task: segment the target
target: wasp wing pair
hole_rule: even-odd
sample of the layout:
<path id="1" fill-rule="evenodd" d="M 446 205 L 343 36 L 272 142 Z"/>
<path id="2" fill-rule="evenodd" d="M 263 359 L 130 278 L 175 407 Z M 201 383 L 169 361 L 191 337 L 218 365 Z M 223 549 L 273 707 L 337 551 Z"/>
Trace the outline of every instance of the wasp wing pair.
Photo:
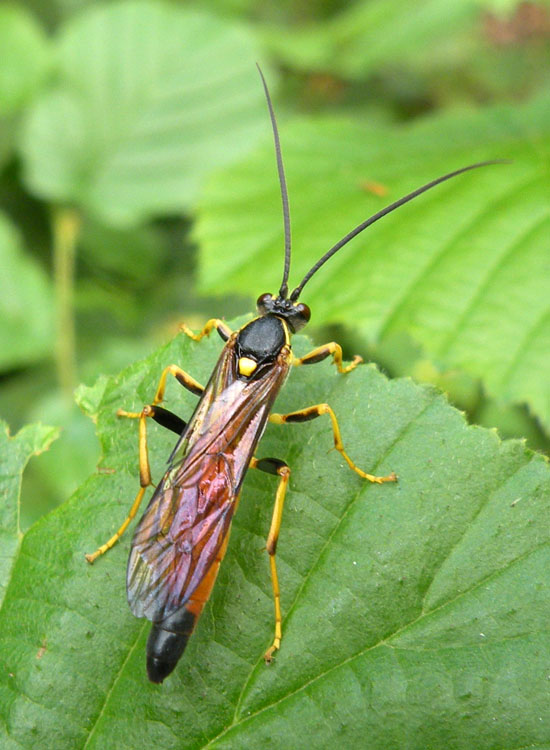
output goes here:
<path id="1" fill-rule="evenodd" d="M 223 351 L 196 410 L 169 459 L 168 468 L 135 532 L 128 567 L 128 597 L 134 615 L 155 621 L 162 620 L 178 609 L 183 601 L 189 601 L 208 572 L 226 539 L 242 483 L 275 398 L 288 372 L 288 357 L 286 352 L 281 353 L 276 364 L 257 380 L 239 379 L 235 373 L 235 341 L 232 341 Z"/>
<path id="2" fill-rule="evenodd" d="M 227 545 L 231 521 L 238 502 L 241 486 L 275 398 L 288 373 L 290 362 L 289 350 L 286 346 L 277 356 L 274 362 L 254 379 L 240 376 L 236 348 L 238 336 L 233 336 L 225 347 L 195 411 L 169 459 L 169 466 L 134 534 L 127 572 L 128 601 L 134 614 L 139 617 L 146 617 L 154 622 L 147 646 L 147 666 L 149 678 L 157 683 L 171 672 L 181 655 L 212 588 Z M 151 416 L 166 416 L 153 406 Z"/>

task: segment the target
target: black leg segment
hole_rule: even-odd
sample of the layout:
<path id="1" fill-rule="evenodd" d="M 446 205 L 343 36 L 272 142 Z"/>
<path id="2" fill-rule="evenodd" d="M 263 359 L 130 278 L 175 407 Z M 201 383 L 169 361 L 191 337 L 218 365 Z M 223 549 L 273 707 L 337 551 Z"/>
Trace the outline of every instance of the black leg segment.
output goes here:
<path id="1" fill-rule="evenodd" d="M 160 425 L 165 428 L 170 430 L 178 435 L 181 435 L 187 426 L 186 422 L 174 413 L 159 406 L 149 406 L 150 411 L 149 416 Z"/>
<path id="2" fill-rule="evenodd" d="M 254 468 L 258 469 L 262 471 L 273 475 L 280 476 L 280 470 L 284 468 L 289 468 L 287 464 L 283 461 L 279 459 L 273 458 L 264 458 L 256 461 Z"/>

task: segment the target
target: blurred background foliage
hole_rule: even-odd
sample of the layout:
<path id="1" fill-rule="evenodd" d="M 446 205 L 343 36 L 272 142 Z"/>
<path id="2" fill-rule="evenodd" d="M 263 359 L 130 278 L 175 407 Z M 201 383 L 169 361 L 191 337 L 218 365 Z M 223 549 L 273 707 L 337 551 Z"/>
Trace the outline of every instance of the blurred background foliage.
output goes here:
<path id="1" fill-rule="evenodd" d="M 143 0 L 100 4 L 81 0 L 20 1 L 0 5 L 0 337 L 0 414 L 14 431 L 33 420 L 62 427 L 60 439 L 30 465 L 23 484 L 22 515 L 24 528 L 67 497 L 96 466 L 99 451 L 92 422 L 75 406 L 74 389 L 146 355 L 178 330 L 181 319 L 197 327 L 210 316 L 229 317 L 251 310 L 259 293 L 277 290 L 282 267 L 282 225 L 270 126 L 255 61 L 262 63 L 278 112 L 289 183 L 295 247 L 291 280 L 296 282 L 322 253 L 361 220 L 424 181 L 483 158 L 512 158 L 513 165 L 490 168 L 449 183 L 367 231 L 314 279 L 302 297 L 314 310 L 310 334 L 318 341 L 335 338 L 345 344 L 346 354 L 361 353 L 392 375 L 407 375 L 441 386 L 473 422 L 497 427 L 503 436 L 525 437 L 532 448 L 548 453 L 550 439 L 550 3 L 509 0 L 420 0 L 412 6 L 399 0 L 283 0 L 219 0 L 165 3 Z"/>

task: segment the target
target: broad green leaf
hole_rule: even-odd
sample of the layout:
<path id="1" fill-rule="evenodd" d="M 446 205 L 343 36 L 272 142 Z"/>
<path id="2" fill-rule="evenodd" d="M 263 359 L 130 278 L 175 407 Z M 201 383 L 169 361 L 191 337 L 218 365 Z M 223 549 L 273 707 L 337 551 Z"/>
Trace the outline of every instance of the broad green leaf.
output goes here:
<path id="1" fill-rule="evenodd" d="M 11 114 L 22 107 L 35 91 L 44 77 L 50 61 L 50 53 L 46 38 L 42 30 L 28 11 L 14 4 L 9 4 L 0 7 L 0 82 L 0 116 Z"/>
<path id="2" fill-rule="evenodd" d="M 31 190 L 45 199 L 75 203 L 111 224 L 131 224 L 151 215 L 179 212 L 188 208 L 202 179 L 215 166 L 228 163 L 250 148 L 266 115 L 254 63 L 258 56 L 250 32 L 243 26 L 195 10 L 139 0 L 91 8 L 66 24 L 58 40 L 59 85 L 38 101 L 29 116 L 21 144 L 26 182 Z"/>
<path id="3" fill-rule="evenodd" d="M 58 429 L 39 424 L 29 425 L 23 428 L 14 436 L 10 436 L 6 422 L 0 421 L 0 590 L 0 606 L 4 598 L 6 588 L 11 578 L 12 568 L 17 557 L 22 539 L 20 524 L 20 510 L 19 506 L 22 474 L 30 458 L 48 449 L 50 445 L 58 436 Z"/>
<path id="4" fill-rule="evenodd" d="M 10 221 L 0 213 L 0 369 L 4 370 L 13 368 L 39 359 L 50 353 L 53 345 L 53 299 L 50 284 L 43 269 L 30 256 L 26 255 L 19 236 Z"/>
<path id="5" fill-rule="evenodd" d="M 410 65 L 429 61 L 432 70 L 443 62 L 448 64 L 463 56 L 482 33 L 482 26 L 486 13 L 493 9 L 511 12 L 512 6 L 518 4 L 517 0 L 505 0 L 505 9 L 502 0 L 489 0 L 482 4 L 477 0 L 456 0 L 452 4 L 442 0 L 418 0 L 404 12 L 402 0 L 371 0 L 346 4 L 339 13 L 326 21 L 316 21 L 304 26 L 293 28 L 268 27 L 264 32 L 264 40 L 273 53 L 290 65 L 309 71 L 324 71 L 349 78 L 362 78 L 375 70 L 406 63 Z M 464 32 L 469 33 L 469 40 L 464 40 Z"/>
<path id="6" fill-rule="evenodd" d="M 520 441 L 502 443 L 494 432 L 471 426 L 433 388 L 417 386 L 410 380 L 389 381 L 370 365 L 342 377 L 329 362 L 294 370 L 276 406 L 281 412 L 327 400 L 335 409 L 349 453 L 363 468 L 380 473 L 399 472 L 399 484 L 370 485 L 349 470 L 334 449 L 327 418 L 285 427 L 269 425 L 257 455 L 287 459 L 292 473 L 277 554 L 285 623 L 282 648 L 270 669 L 263 665 L 262 654 L 272 638 L 272 599 L 265 545 L 275 490 L 275 478 L 249 471 L 216 588 L 179 666 L 160 688 L 146 682 L 144 646 L 149 625 L 132 617 L 125 602 L 124 581 L 130 534 L 91 568 L 82 557 L 111 535 L 124 518 L 137 489 L 137 423 L 114 418 L 118 406 L 135 409 L 150 401 L 163 366 L 176 361 L 204 383 L 222 344 L 214 337 L 196 344 L 181 336 L 151 357 L 79 396 L 92 410 L 104 388 L 96 419 L 105 457 L 99 469 L 70 501 L 34 526 L 25 536 L 0 614 L 0 742 L 3 748 L 178 748 L 330 748 L 432 747 L 477 748 L 542 746 L 550 743 L 549 548 L 550 470 L 542 456 L 528 452 Z M 158 480 L 176 438 L 152 424 L 149 439 L 153 477 Z M 197 400 L 175 383 L 169 383 L 167 406 L 185 417 Z M 298 354 L 311 346 L 302 336 L 295 341 Z"/>
<path id="7" fill-rule="evenodd" d="M 306 286 L 301 299 L 311 307 L 313 323 L 343 322 L 359 330 L 370 343 L 380 343 L 405 331 L 423 345 L 428 355 L 446 366 L 459 367 L 480 378 L 489 393 L 504 402 L 525 402 L 550 431 L 550 386 L 547 375 L 550 368 L 550 174 L 549 165 L 550 139 L 549 98 L 520 107 L 493 107 L 476 114 L 446 114 L 406 128 L 382 129 L 347 119 L 300 120 L 283 129 L 282 136 L 290 193 L 294 248 L 291 284 L 296 284 L 323 253 L 362 220 L 418 186 L 446 172 L 485 159 L 509 157 L 514 164 L 492 166 L 459 177 L 440 186 L 365 231 L 337 254 Z M 203 291 L 222 293 L 247 290 L 251 295 L 278 290 L 283 264 L 282 224 L 272 149 L 269 144 L 254 157 L 212 178 L 203 197 L 196 234 L 203 248 L 201 274 Z"/>
<path id="8" fill-rule="evenodd" d="M 93 424 L 90 420 L 75 404 L 71 404 L 58 389 L 38 395 L 27 407 L 27 417 L 31 422 L 39 418 L 60 426 L 60 437 L 49 451 L 32 463 L 28 471 L 21 498 L 21 527 L 25 531 L 39 518 L 66 500 L 86 479 L 96 466 L 99 454 L 99 447 Z"/>

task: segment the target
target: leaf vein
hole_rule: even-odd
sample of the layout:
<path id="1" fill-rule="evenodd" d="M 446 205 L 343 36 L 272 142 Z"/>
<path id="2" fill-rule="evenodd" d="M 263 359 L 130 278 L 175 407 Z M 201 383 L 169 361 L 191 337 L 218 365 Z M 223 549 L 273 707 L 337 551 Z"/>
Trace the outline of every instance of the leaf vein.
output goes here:
<path id="1" fill-rule="evenodd" d="M 487 269 L 481 284 L 479 284 L 474 294 L 454 325 L 449 331 L 447 338 L 439 348 L 439 354 L 443 356 L 447 354 L 452 345 L 465 328 L 465 323 L 467 319 L 472 313 L 484 293 L 488 288 L 496 274 L 515 253 L 520 245 L 524 242 L 526 237 L 535 232 L 544 222 L 548 220 L 548 213 L 540 217 L 515 238 L 509 245 L 504 247 L 504 252 L 496 258 L 496 262 Z"/>
<path id="2" fill-rule="evenodd" d="M 116 674 L 107 692 L 103 701 L 103 704 L 91 728 L 87 738 L 81 750 L 86 750 L 90 741 L 95 733 L 100 722 L 104 714 L 110 698 L 131 656 L 136 648 L 139 641 L 144 631 L 147 624 L 146 620 L 139 629 L 132 645 L 129 649 Z"/>
<path id="3" fill-rule="evenodd" d="M 350 501 L 337 522 L 320 549 L 315 560 L 310 567 L 297 591 L 293 601 L 289 607 L 286 614 L 283 618 L 283 623 L 289 618 L 297 603 L 304 589 L 323 556 L 331 541 L 364 489 L 364 485 L 362 485 Z M 377 466 L 381 464 L 391 452 L 395 445 L 402 439 L 410 425 L 426 412 L 433 403 L 433 398 L 423 405 L 421 409 L 404 427 L 386 449 L 377 464 Z M 235 712 L 231 726 L 235 725 L 238 722 L 237 717 L 240 710 L 245 693 L 252 677 L 258 666 L 260 659 L 258 659 L 252 668 L 248 677 L 244 682 L 239 696 L 237 702 Z"/>
<path id="4" fill-rule="evenodd" d="M 444 244 L 429 258 L 427 263 L 419 268 L 416 272 L 412 274 L 410 283 L 401 290 L 395 302 L 385 318 L 380 321 L 378 338 L 383 339 L 390 329 L 393 323 L 399 316 L 410 298 L 425 278 L 454 247 L 458 240 L 466 235 L 486 217 L 494 213 L 495 207 L 509 197 L 514 195 L 519 189 L 523 189 L 538 180 L 540 176 L 536 175 L 535 177 L 531 176 L 528 180 L 524 180 L 518 185 L 517 183 L 510 189 L 496 199 L 486 203 L 480 211 L 470 218 L 466 224 L 460 226 L 458 230 L 448 238 Z"/>

